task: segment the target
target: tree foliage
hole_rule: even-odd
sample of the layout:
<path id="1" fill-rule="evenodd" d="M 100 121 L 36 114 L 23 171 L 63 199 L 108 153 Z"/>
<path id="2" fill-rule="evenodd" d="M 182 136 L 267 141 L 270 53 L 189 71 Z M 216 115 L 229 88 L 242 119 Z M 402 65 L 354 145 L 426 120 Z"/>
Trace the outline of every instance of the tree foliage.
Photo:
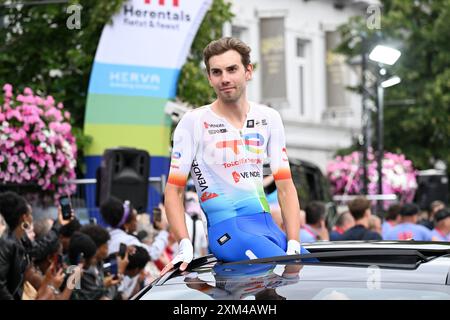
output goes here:
<path id="1" fill-rule="evenodd" d="M 125 0 L 71 0 L 66 2 L 50 1 L 40 4 L 34 1 L 11 0 L 0 4 L 0 21 L 7 17 L 0 27 L 0 84 L 10 83 L 20 92 L 27 86 L 40 95 L 51 95 L 58 101 L 62 101 L 72 115 L 73 132 L 77 139 L 79 154 L 79 165 L 83 157 L 82 151 L 92 139 L 83 135 L 83 127 L 90 74 L 101 33 L 104 27 L 120 9 Z M 230 5 L 223 0 L 215 0 L 207 13 L 194 40 L 189 57 L 181 72 L 178 89 L 178 98 L 193 105 L 201 105 L 210 101 L 214 94 L 207 81 L 201 68 L 202 50 L 210 41 L 221 36 L 223 23 L 231 20 Z M 69 29 L 66 24 L 71 14 L 66 9 L 73 4 L 81 5 L 81 29 Z"/>
<path id="2" fill-rule="evenodd" d="M 346 55 L 350 59 L 361 54 L 363 37 L 367 39 L 370 49 L 375 42 L 386 42 L 392 44 L 397 44 L 402 53 L 401 57 L 393 67 L 389 68 L 390 72 L 399 76 L 403 80 L 400 84 L 385 90 L 385 111 L 384 128 L 385 149 L 397 153 L 403 153 L 412 160 L 415 166 L 420 169 L 431 168 L 438 159 L 445 161 L 450 168 L 450 23 L 450 0 L 417 0 L 413 1 L 395 0 L 382 0 L 383 7 L 381 19 L 381 30 L 368 30 L 364 17 L 355 17 L 340 28 L 342 37 L 342 41 L 337 51 Z"/>
<path id="3" fill-rule="evenodd" d="M 206 71 L 202 68 L 203 54 L 204 47 L 211 41 L 221 37 L 224 23 L 231 21 L 233 15 L 230 10 L 231 4 L 221 0 L 214 0 L 211 7 L 199 28 L 194 40 L 187 60 L 181 71 L 180 78 L 178 84 L 178 98 L 183 101 L 188 103 L 193 106 L 197 107 L 209 103 L 214 99 L 215 95 L 206 78 Z"/>

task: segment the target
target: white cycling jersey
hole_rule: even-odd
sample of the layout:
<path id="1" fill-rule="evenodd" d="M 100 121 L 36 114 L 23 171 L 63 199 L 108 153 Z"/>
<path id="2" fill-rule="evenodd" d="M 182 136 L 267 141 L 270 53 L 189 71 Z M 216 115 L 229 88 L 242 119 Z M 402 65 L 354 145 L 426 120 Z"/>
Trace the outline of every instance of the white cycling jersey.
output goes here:
<path id="1" fill-rule="evenodd" d="M 265 195 L 262 182 L 263 176 L 263 162 L 267 157 L 275 180 L 290 179 L 291 175 L 286 150 L 284 128 L 279 113 L 275 110 L 266 106 L 251 102 L 249 111 L 243 128 L 238 130 L 224 118 L 216 114 L 209 105 L 193 110 L 185 114 L 175 129 L 173 141 L 173 148 L 168 183 L 180 186 L 185 186 L 189 173 L 191 173 L 203 210 L 207 218 L 209 226 L 232 217 L 270 211 Z"/>

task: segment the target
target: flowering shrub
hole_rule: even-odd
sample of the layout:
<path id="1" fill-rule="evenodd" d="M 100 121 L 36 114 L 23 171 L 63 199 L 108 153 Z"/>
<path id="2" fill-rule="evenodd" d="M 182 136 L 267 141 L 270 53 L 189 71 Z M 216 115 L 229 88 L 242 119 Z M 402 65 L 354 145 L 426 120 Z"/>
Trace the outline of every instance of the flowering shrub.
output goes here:
<path id="1" fill-rule="evenodd" d="M 66 111 L 64 113 L 62 103 L 55 104 L 53 97 L 49 96 L 45 98 L 33 94 L 31 88 L 25 88 L 23 93 L 14 98 L 11 85 L 7 84 L 3 86 L 4 94 L 4 101 L 0 108 L 0 182 L 7 184 L 35 184 L 44 192 L 50 192 L 57 196 L 63 194 L 72 193 L 76 186 L 62 183 L 75 178 L 76 157 L 77 149 L 74 137 L 71 132 L 71 127 L 69 123 L 70 113 Z"/>
<path id="2" fill-rule="evenodd" d="M 409 202 L 413 200 L 417 188 L 416 173 L 411 161 L 406 159 L 404 155 L 385 152 L 382 162 L 383 169 L 382 170 L 383 177 L 382 181 L 383 187 L 383 194 L 396 194 L 401 202 Z M 327 176 L 333 188 L 334 195 L 356 195 L 362 193 L 363 181 L 362 154 L 356 151 L 346 156 L 338 156 L 327 165 Z M 378 194 L 378 178 L 377 163 L 373 153 L 369 150 L 368 157 L 368 164 L 367 168 L 368 176 L 368 194 Z"/>

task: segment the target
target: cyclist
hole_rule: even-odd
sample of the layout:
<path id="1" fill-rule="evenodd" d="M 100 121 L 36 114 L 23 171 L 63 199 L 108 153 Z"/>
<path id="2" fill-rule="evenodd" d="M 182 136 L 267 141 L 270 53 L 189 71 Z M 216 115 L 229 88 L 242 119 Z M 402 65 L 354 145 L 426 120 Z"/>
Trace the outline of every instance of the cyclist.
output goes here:
<path id="1" fill-rule="evenodd" d="M 217 96 L 216 100 L 210 104 L 186 113 L 178 124 L 174 134 L 170 171 L 165 191 L 165 204 L 169 223 L 179 243 L 179 253 L 161 272 L 162 276 L 177 263 L 182 262 L 179 270 L 185 270 L 192 257 L 192 247 L 184 219 L 183 196 L 187 179 L 190 171 L 208 224 L 209 249 L 219 260 L 232 261 L 302 253 L 308 252 L 300 246 L 299 238 L 300 218 L 300 208 L 295 187 L 293 183 L 286 151 L 284 128 L 279 113 L 273 109 L 247 100 L 246 90 L 247 82 L 251 80 L 254 68 L 250 62 L 250 48 L 238 39 L 228 37 L 213 41 L 203 50 L 208 79 Z M 263 188 L 263 160 L 268 157 L 278 192 L 278 198 L 282 212 L 286 234 L 273 222 Z"/>

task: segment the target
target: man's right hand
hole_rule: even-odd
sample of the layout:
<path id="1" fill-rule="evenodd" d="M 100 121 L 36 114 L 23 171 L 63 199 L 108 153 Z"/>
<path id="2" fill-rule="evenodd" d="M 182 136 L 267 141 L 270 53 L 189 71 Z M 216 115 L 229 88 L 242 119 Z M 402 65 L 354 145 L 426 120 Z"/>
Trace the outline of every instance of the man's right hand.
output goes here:
<path id="1" fill-rule="evenodd" d="M 192 244 L 190 240 L 186 238 L 183 238 L 179 243 L 179 249 L 178 253 L 172 261 L 164 267 L 160 274 L 160 276 L 162 276 L 172 269 L 177 262 L 182 262 L 182 263 L 179 268 L 181 272 L 182 271 L 186 270 L 188 264 L 192 261 L 193 257 L 193 248 Z"/>

